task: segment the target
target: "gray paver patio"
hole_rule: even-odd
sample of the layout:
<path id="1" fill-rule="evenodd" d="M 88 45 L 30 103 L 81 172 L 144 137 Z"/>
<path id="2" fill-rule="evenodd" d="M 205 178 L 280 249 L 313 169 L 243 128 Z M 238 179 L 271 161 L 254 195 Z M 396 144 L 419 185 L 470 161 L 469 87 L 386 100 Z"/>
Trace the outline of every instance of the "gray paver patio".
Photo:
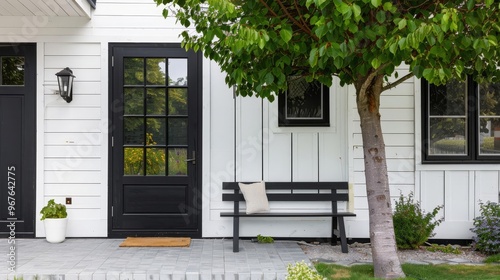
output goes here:
<path id="1" fill-rule="evenodd" d="M 136 247 L 120 248 L 119 245 L 124 239 L 102 239 L 68 239 L 64 242 L 59 244 L 49 244 L 43 239 L 16 239 L 16 268 L 15 273 L 9 272 L 9 263 L 5 260 L 0 267 L 0 280 L 23 276 L 23 280 L 45 279 L 56 280 L 183 280 L 225 279 L 252 280 L 284 279 L 286 274 L 286 268 L 288 264 L 304 260 L 309 264 L 309 259 L 294 241 L 278 241 L 272 244 L 259 244 L 244 240 L 240 242 L 240 253 L 232 253 L 232 240 L 210 239 L 193 239 L 189 248 L 172 247 Z M 0 254 L 8 255 L 10 246 L 6 239 L 0 242 Z"/>

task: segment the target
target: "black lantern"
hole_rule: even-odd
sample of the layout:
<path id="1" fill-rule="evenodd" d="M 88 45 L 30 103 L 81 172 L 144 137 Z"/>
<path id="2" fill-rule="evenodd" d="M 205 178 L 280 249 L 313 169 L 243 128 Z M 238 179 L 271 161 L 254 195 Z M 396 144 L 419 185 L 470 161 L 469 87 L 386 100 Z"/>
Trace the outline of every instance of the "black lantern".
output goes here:
<path id="1" fill-rule="evenodd" d="M 73 81 L 75 77 L 73 74 L 73 71 L 69 68 L 67 67 L 55 74 L 57 77 L 59 89 L 59 92 L 62 98 L 68 103 L 72 102 L 73 86 Z"/>

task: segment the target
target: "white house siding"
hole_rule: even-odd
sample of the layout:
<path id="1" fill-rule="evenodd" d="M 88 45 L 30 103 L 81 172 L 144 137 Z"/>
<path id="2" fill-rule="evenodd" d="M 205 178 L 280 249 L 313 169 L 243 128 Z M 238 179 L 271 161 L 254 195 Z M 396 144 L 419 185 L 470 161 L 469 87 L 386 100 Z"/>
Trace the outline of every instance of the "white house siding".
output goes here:
<path id="1" fill-rule="evenodd" d="M 233 97 L 233 91 L 224 85 L 224 75 L 216 68 L 211 71 L 211 94 L 205 97 L 210 99 L 210 112 L 204 112 L 204 119 L 210 119 L 209 123 L 204 122 L 204 148 L 205 154 L 204 182 L 203 235 L 207 237 L 232 236 L 232 219 L 219 217 L 220 212 L 231 210 L 234 204 L 222 202 L 221 195 L 221 186 L 223 181 L 348 181 L 348 163 L 346 131 L 347 109 L 345 105 L 347 101 L 347 89 L 334 85 L 330 90 L 330 127 L 283 128 L 278 126 L 278 100 L 272 103 L 253 97 Z M 280 219 L 276 218 L 262 219 L 249 219 L 243 220 L 240 225 L 242 236 L 254 236 L 259 234 L 283 237 L 330 237 L 331 223 L 329 219 Z M 271 211 L 285 210 L 290 211 L 307 209 L 311 211 L 330 209 L 330 203 L 309 203 L 271 202 Z M 347 208 L 343 203 L 340 207 Z"/>
<path id="2" fill-rule="evenodd" d="M 37 42 L 37 167 L 36 214 L 49 199 L 64 203 L 66 197 L 72 197 L 72 204 L 67 206 L 69 215 L 68 236 L 103 237 L 107 236 L 108 208 L 108 99 L 108 43 L 113 42 L 179 42 L 178 34 L 183 30 L 174 24 L 175 19 L 163 19 L 162 9 L 150 0 L 97 0 L 97 9 L 91 12 L 91 18 L 46 16 L 39 13 L 35 16 L 0 16 L 0 42 Z M 74 96 L 72 103 L 67 103 L 54 92 L 57 88 L 56 73 L 65 67 L 70 67 L 75 73 Z M 44 236 L 43 224 L 36 215 L 36 236 Z"/>
<path id="3" fill-rule="evenodd" d="M 160 8 L 152 0 L 97 0 L 97 10 L 91 11 L 91 18 L 36 16 L 0 16 L 0 42 L 37 42 L 37 212 L 51 197 L 62 203 L 66 197 L 72 197 L 73 203 L 67 207 L 70 214 L 68 236 L 107 236 L 108 206 L 108 108 L 109 43 L 128 42 L 146 43 L 179 42 L 178 34 L 184 29 L 176 24 L 174 18 L 163 19 Z M 233 98 L 233 91 L 224 84 L 224 77 L 217 65 L 204 59 L 203 64 L 203 170 L 202 186 L 203 209 L 202 228 L 204 237 L 232 236 L 232 221 L 228 218 L 220 218 L 219 212 L 231 209 L 232 204 L 221 202 L 221 181 L 314 181 L 345 180 L 351 183 L 351 203 L 340 207 L 355 211 L 358 216 L 347 220 L 347 235 L 356 238 L 368 238 L 368 220 L 361 137 L 353 87 L 340 88 L 336 82 L 331 89 L 331 126 L 327 128 L 280 128 L 277 124 L 277 102 L 271 103 L 255 98 Z M 381 105 L 382 121 L 387 149 L 389 175 L 393 199 L 413 191 L 425 209 L 432 209 L 435 205 L 444 204 L 445 221 L 437 230 L 436 238 L 470 238 L 469 228 L 473 217 L 478 214 L 478 201 L 498 201 L 499 183 L 499 165 L 421 165 L 420 159 L 420 83 L 416 80 L 410 80 L 383 94 Z M 328 237 L 330 233 L 330 221 L 322 219 L 270 219 L 246 219 L 241 223 L 242 236 L 268 235 L 284 237 Z M 55 73 L 65 67 L 71 67 L 76 75 L 74 100 L 69 104 L 53 93 L 56 88 Z M 329 204 L 289 203 L 272 203 L 272 210 L 308 209 L 315 211 L 329 208 Z M 43 236 L 43 224 L 36 219 L 36 236 Z M 400 76 L 404 75 L 405 69 L 399 69 Z"/>

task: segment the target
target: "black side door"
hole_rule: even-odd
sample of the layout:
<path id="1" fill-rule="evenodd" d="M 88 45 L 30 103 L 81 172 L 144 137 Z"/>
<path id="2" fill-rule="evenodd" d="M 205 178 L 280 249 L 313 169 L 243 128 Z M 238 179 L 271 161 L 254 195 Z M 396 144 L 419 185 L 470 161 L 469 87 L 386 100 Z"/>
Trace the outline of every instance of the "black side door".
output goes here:
<path id="1" fill-rule="evenodd" d="M 182 236 L 201 237 L 201 118 L 201 58 L 199 54 L 185 51 L 179 44 L 110 44 L 111 69 L 110 78 L 111 89 L 110 112 L 111 121 L 110 158 L 110 215 L 109 236 Z"/>
<path id="2" fill-rule="evenodd" d="M 36 44 L 6 44 L 0 43 L 0 236 L 16 235 L 14 237 L 34 237 L 35 183 L 36 139 Z"/>

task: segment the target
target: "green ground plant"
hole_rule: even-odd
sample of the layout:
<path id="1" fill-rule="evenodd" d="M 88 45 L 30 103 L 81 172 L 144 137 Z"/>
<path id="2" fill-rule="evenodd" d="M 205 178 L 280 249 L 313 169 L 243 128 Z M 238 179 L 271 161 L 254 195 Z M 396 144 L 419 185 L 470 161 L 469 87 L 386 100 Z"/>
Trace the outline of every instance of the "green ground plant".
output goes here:
<path id="1" fill-rule="evenodd" d="M 491 263 L 500 264 L 500 254 L 495 254 L 497 255 L 492 255 L 487 257 L 484 261 L 486 263 Z"/>
<path id="2" fill-rule="evenodd" d="M 451 244 L 445 245 L 431 244 L 431 246 L 427 247 L 426 248 L 427 251 L 434 252 L 439 252 L 455 254 L 461 254 L 461 253 L 460 249 L 457 248 L 452 246 Z"/>
<path id="3" fill-rule="evenodd" d="M 326 279 L 311 267 L 307 265 L 304 261 L 296 263 L 293 265 L 288 265 L 287 269 L 287 273 L 286 280 L 324 280 Z"/>
<path id="4" fill-rule="evenodd" d="M 257 234 L 257 239 L 258 243 L 273 243 L 274 241 L 274 240 L 272 237 L 268 236 L 263 236 L 259 234 L 258 236 Z"/>
<path id="5" fill-rule="evenodd" d="M 421 208 L 419 202 L 414 201 L 413 197 L 413 193 L 411 193 L 406 197 L 401 194 L 398 201 L 396 201 L 393 217 L 395 234 L 397 246 L 400 249 L 415 249 L 424 244 L 429 238 L 433 236 L 433 229 L 441 223 L 442 219 L 435 219 L 435 218 L 442 206 L 437 206 L 431 213 L 426 213 Z"/>

